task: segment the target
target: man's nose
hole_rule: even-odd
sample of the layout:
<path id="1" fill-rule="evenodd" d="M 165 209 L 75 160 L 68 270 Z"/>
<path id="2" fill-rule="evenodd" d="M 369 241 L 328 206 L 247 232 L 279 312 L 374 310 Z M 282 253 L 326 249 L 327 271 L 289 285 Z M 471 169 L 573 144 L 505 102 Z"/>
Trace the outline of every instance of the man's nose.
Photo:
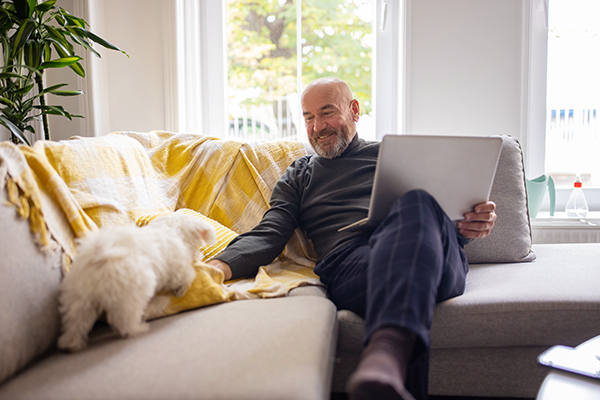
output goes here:
<path id="1" fill-rule="evenodd" d="M 323 118 L 316 116 L 314 122 L 314 131 L 316 131 L 318 132 L 325 128 L 325 123 Z"/>

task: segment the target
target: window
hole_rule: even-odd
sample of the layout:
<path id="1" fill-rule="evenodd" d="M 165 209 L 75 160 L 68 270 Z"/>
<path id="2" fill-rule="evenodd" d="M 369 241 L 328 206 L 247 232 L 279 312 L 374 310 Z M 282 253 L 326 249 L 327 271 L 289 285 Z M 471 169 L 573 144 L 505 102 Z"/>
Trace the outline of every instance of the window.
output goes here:
<path id="1" fill-rule="evenodd" d="M 366 139 L 378 139 L 374 132 L 402 132 L 402 126 L 402 87 L 403 83 L 402 58 L 403 45 L 402 30 L 405 1 L 371 0 L 231 0 L 222 1 L 202 0 L 197 2 L 177 0 L 177 87 L 172 114 L 177 113 L 178 129 L 182 131 L 197 131 L 221 137 L 230 137 L 242 140 L 269 140 L 279 138 L 306 140 L 298 97 L 304 86 L 320 76 L 335 76 L 347 81 L 361 104 L 362 115 L 358 124 L 359 135 Z"/>
<path id="2" fill-rule="evenodd" d="M 600 187 L 600 135 L 598 122 L 600 107 L 600 28 L 598 24 L 600 17 L 600 3 L 596 0 L 549 0 L 547 102 L 546 145 L 545 170 L 553 177 L 557 185 L 571 188 L 577 174 L 581 176 L 584 187 Z"/>
<path id="3" fill-rule="evenodd" d="M 372 117 L 372 57 L 373 43 L 372 24 L 374 4 L 372 0 L 226 0 L 227 24 L 228 108 L 228 138 L 257 139 L 304 139 L 304 124 L 301 116 L 299 98 L 303 87 L 315 79 L 327 76 L 335 76 L 348 82 L 361 106 L 359 131 L 362 137 L 374 139 Z"/>

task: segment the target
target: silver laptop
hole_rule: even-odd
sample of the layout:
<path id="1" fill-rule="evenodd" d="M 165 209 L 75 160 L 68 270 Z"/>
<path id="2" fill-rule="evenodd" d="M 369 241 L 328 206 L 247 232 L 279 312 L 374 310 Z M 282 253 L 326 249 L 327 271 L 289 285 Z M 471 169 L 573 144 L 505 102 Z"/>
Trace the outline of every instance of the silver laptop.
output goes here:
<path id="1" fill-rule="evenodd" d="M 395 200 L 412 189 L 424 189 L 434 197 L 452 221 L 461 220 L 466 212 L 472 211 L 475 205 L 488 201 L 502 145 L 502 138 L 496 137 L 408 135 L 385 135 L 380 146 L 369 210 L 368 217 L 340 229 L 362 230 L 367 226 L 376 226 L 385 218 Z"/>

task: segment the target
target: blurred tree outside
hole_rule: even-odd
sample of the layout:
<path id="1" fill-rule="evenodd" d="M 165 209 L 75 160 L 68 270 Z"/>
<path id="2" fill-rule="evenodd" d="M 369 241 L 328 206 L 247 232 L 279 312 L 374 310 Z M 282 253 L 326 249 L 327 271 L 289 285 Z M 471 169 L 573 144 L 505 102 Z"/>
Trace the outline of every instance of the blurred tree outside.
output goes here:
<path id="1" fill-rule="evenodd" d="M 258 119 L 283 118 L 284 122 L 278 121 L 279 127 L 291 126 L 284 115 L 294 114 L 298 99 L 298 77 L 296 5 L 296 0 L 227 0 L 228 92 L 230 107 L 230 134 L 236 128 L 242 130 L 246 124 L 240 116 L 240 109 L 259 109 L 273 111 L 272 115 L 259 117 Z M 347 81 L 361 104 L 361 114 L 370 114 L 372 110 L 372 51 L 373 45 L 372 26 L 373 0 L 302 0 L 301 51 L 302 87 L 320 77 L 333 76 Z M 273 130 L 273 126 L 261 125 L 257 128 L 264 133 Z M 296 115 L 295 122 L 304 126 Z"/>

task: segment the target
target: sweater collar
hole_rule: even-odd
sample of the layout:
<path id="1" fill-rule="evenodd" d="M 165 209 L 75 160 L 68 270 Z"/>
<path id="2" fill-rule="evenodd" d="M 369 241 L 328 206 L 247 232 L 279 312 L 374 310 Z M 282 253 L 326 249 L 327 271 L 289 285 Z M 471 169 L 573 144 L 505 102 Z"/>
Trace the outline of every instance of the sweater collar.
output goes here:
<path id="1" fill-rule="evenodd" d="M 345 150 L 340 156 L 341 157 L 342 157 L 350 153 L 359 146 L 361 139 L 360 140 L 357 132 L 348 146 Z"/>

